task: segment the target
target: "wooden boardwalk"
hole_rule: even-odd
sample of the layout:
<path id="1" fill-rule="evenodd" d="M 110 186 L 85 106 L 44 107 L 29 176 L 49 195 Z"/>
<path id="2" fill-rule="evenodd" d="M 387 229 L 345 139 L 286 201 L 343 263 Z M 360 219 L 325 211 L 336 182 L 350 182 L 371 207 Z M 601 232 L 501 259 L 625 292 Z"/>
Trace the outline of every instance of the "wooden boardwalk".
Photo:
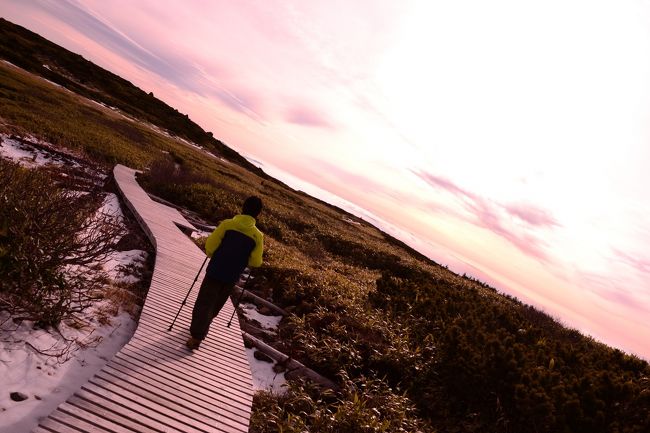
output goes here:
<path id="1" fill-rule="evenodd" d="M 209 335 L 199 350 L 192 353 L 185 348 L 192 308 L 202 276 L 197 282 L 171 333 L 167 330 L 206 256 L 175 225 L 193 227 L 178 211 L 152 201 L 136 182 L 134 170 L 119 165 L 113 170 L 116 182 L 125 200 L 154 245 L 156 252 L 155 270 L 137 329 L 131 340 L 94 376 L 78 391 L 40 423 L 34 433 L 55 432 L 59 433 L 100 432 L 122 433 L 133 432 L 247 432 L 253 394 L 251 373 L 236 314 L 229 329 L 225 326 L 233 310 L 232 302 L 228 302 L 213 323 Z"/>

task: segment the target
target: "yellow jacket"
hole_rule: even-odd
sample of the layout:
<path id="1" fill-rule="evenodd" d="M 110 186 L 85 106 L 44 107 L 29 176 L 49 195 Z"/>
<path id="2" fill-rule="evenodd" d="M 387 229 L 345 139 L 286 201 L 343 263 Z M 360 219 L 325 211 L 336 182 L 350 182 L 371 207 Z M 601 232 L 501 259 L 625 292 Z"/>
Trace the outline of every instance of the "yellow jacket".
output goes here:
<path id="1" fill-rule="evenodd" d="M 263 235 L 255 225 L 255 218 L 248 215 L 237 215 L 234 218 L 222 221 L 209 237 L 206 242 L 205 249 L 208 257 L 212 257 L 215 252 L 219 247 L 227 231 L 233 230 L 243 234 L 250 238 L 255 242 L 255 246 L 249 256 L 247 265 L 250 267 L 258 267 L 262 265 L 263 245 Z"/>

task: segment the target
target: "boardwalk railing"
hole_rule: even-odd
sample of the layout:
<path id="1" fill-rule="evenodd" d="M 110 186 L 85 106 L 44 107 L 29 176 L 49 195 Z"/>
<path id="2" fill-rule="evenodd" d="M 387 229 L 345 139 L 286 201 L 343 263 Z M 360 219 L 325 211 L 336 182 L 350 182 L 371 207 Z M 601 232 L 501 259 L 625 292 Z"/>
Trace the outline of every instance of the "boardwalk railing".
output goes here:
<path id="1" fill-rule="evenodd" d="M 198 351 L 190 352 L 185 347 L 193 304 L 201 277 L 171 332 L 168 328 L 204 259 L 204 254 L 177 226 L 193 227 L 177 210 L 152 201 L 137 183 L 134 170 L 118 165 L 113 169 L 116 183 L 126 202 L 155 247 L 156 261 L 151 284 L 136 331 L 131 340 L 96 374 L 77 392 L 41 422 L 34 433 L 54 432 L 61 433 L 98 432 L 124 433 L 141 432 L 247 432 L 253 395 L 251 372 L 236 316 L 231 327 L 225 327 L 234 307 L 229 301 L 213 322 L 209 335 Z"/>

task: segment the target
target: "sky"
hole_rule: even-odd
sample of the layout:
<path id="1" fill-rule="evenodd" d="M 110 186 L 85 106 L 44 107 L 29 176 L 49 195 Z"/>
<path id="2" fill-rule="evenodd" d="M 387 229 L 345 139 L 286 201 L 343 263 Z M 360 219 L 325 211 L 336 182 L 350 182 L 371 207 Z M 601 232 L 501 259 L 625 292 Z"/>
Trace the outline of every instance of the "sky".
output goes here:
<path id="1" fill-rule="evenodd" d="M 133 82 L 188 115 L 221 140 L 288 184 L 351 210 L 456 272 L 466 273 L 543 310 L 569 326 L 614 346 L 650 360 L 650 170 L 645 169 L 650 160 L 650 4 L 647 0 L 447 1 L 425 0 L 287 1 L 151 0 L 0 0 L 0 16 L 26 27 Z"/>

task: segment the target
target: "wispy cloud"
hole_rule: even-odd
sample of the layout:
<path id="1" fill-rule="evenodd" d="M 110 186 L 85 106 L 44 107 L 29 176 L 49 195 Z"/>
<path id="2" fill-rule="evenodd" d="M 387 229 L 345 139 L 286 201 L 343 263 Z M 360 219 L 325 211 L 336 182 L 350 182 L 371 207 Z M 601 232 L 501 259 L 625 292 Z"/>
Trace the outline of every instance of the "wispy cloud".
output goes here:
<path id="1" fill-rule="evenodd" d="M 312 108 L 304 106 L 291 108 L 286 114 L 285 119 L 291 123 L 309 127 L 330 128 L 334 128 L 333 124 L 327 116 Z"/>
<path id="2" fill-rule="evenodd" d="M 636 256 L 617 249 L 613 249 L 613 253 L 618 260 L 644 274 L 650 275 L 650 259 L 642 256 Z"/>
<path id="3" fill-rule="evenodd" d="M 540 227 L 552 227 L 561 225 L 550 213 L 533 205 L 521 204 L 511 204 L 503 206 L 503 207 L 508 213 L 533 226 Z"/>
<path id="4" fill-rule="evenodd" d="M 509 219 L 514 216 L 535 228 L 559 226 L 559 223 L 545 211 L 533 206 L 525 205 L 501 205 L 480 196 L 459 186 L 449 179 L 425 171 L 411 171 L 417 176 L 436 189 L 445 191 L 458 199 L 464 210 L 470 214 L 470 218 L 464 217 L 465 220 L 477 226 L 488 230 L 505 239 L 527 255 L 543 261 L 550 261 L 545 249 L 545 243 L 535 236 L 530 230 L 510 224 Z M 458 213 L 453 214 L 458 217 Z"/>

